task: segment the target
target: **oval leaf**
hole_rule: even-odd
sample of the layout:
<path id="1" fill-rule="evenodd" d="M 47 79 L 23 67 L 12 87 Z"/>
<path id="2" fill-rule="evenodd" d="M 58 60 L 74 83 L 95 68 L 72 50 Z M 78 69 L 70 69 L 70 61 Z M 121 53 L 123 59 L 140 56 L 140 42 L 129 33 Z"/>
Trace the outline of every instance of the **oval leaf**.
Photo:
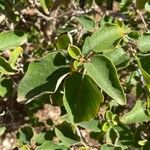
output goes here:
<path id="1" fill-rule="evenodd" d="M 68 50 L 69 55 L 74 59 L 78 59 L 81 54 L 81 53 L 80 49 L 76 46 L 72 45 L 69 45 Z"/>
<path id="2" fill-rule="evenodd" d="M 64 103 L 66 109 L 70 114 L 70 110 L 72 114 L 75 122 L 89 121 L 90 120 L 94 118 L 98 112 L 100 105 L 100 104 L 103 100 L 103 97 L 96 85 L 90 77 L 86 75 L 84 77 L 82 74 L 75 72 L 65 81 L 65 99 L 66 103 Z M 68 105 L 65 104 L 67 103 Z"/>
<path id="3" fill-rule="evenodd" d="M 53 52 L 44 57 L 38 62 L 32 62 L 29 66 L 27 71 L 25 75 L 19 84 L 18 89 L 18 97 L 17 101 L 20 102 L 27 99 L 27 100 L 32 99 L 37 95 L 38 95 L 45 91 L 54 92 L 56 87 L 56 85 L 58 89 L 58 85 L 57 83 L 60 77 L 61 77 L 65 74 L 68 73 L 69 69 L 67 68 L 62 68 L 54 66 L 53 61 L 57 53 L 55 52 Z M 59 85 L 61 82 L 60 80 Z"/>
<path id="4" fill-rule="evenodd" d="M 87 53 L 92 50 L 95 52 L 102 52 L 114 50 L 115 46 L 116 47 L 115 43 L 119 38 L 123 37 L 125 33 L 124 29 L 120 27 L 117 25 L 108 25 L 106 24 L 103 26 L 90 37 L 87 37 L 83 46 L 83 52 L 84 54 Z"/>
<path id="5" fill-rule="evenodd" d="M 85 69 L 87 70 L 87 74 L 92 77 L 99 87 L 104 91 L 118 103 L 121 105 L 125 105 L 126 103 L 126 99 L 123 90 L 122 86 L 120 84 L 119 80 L 117 76 L 117 72 L 114 66 L 110 60 L 107 57 L 103 56 L 96 56 L 94 57 L 93 57 L 90 63 L 85 64 Z"/>
<path id="6" fill-rule="evenodd" d="M 56 43 L 57 49 L 66 50 L 67 50 L 69 44 L 72 44 L 72 39 L 73 41 L 71 34 L 68 32 L 66 32 L 60 35 L 59 36 Z"/>

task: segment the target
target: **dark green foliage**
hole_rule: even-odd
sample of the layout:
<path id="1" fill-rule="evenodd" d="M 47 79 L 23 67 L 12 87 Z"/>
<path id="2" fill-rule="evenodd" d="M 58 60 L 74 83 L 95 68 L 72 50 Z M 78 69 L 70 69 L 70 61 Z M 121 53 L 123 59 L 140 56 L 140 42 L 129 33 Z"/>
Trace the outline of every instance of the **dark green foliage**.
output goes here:
<path id="1" fill-rule="evenodd" d="M 0 136 L 12 130 L 17 130 L 17 141 L 16 148 L 24 150 L 34 149 L 41 150 L 66 150 L 71 149 L 88 150 L 92 149 L 103 150 L 118 150 L 135 149 L 148 150 L 150 146 L 149 122 L 150 120 L 150 33 L 150 5 L 149 0 L 88 0 L 39 0 L 35 1 L 23 0 L 1 0 L 0 3 L 0 94 Z"/>

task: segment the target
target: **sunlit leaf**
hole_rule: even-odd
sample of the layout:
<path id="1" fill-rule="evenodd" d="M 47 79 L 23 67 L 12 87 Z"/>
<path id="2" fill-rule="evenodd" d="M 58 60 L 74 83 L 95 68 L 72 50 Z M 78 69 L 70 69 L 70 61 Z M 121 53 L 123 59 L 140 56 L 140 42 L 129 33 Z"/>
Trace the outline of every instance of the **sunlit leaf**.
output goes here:
<path id="1" fill-rule="evenodd" d="M 125 105 L 126 103 L 126 99 L 123 90 L 122 86 L 120 84 L 117 74 L 117 72 L 114 66 L 110 60 L 107 57 L 99 55 L 92 58 L 91 62 L 85 64 L 85 69 L 87 70 L 87 74 L 92 77 L 99 87 L 104 91 L 118 103 L 121 105 Z"/>
<path id="2" fill-rule="evenodd" d="M 87 37 L 83 46 L 83 50 L 82 51 L 83 53 L 87 53 L 92 50 L 95 52 L 100 52 L 111 51 L 115 49 L 117 45 L 118 43 L 117 41 L 117 44 L 115 43 L 119 38 L 123 37 L 125 33 L 125 29 L 123 28 L 121 28 L 117 25 L 106 24 L 103 26 L 90 37 Z"/>
<path id="3" fill-rule="evenodd" d="M 23 44 L 27 41 L 27 34 L 23 33 L 25 32 L 19 31 L 6 31 L 8 32 L 4 32 L 0 33 L 0 51 L 2 51 L 8 49 L 13 49 Z"/>

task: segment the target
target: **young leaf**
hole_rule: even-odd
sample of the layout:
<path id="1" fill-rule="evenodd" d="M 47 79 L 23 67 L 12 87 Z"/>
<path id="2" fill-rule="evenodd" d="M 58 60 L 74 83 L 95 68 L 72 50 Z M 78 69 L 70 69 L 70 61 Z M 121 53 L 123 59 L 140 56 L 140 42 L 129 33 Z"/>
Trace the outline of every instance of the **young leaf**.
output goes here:
<path id="1" fill-rule="evenodd" d="M 44 57 L 38 62 L 32 62 L 29 66 L 27 71 L 25 75 L 19 84 L 18 89 L 18 97 L 17 101 L 20 102 L 24 100 L 34 98 L 34 96 L 38 95 L 45 91 L 54 92 L 58 81 L 60 77 L 69 72 L 69 68 L 62 68 L 54 66 L 53 61 L 57 53 L 55 52 L 51 52 L 53 53 L 50 53 Z M 60 84 L 63 79 L 63 78 L 61 79 L 59 83 Z M 58 89 L 58 86 L 57 87 Z"/>
<path id="2" fill-rule="evenodd" d="M 105 122 L 102 127 L 102 131 L 106 132 L 110 129 L 108 128 L 112 128 L 111 127 L 110 123 L 106 122 Z"/>
<path id="3" fill-rule="evenodd" d="M 81 54 L 81 53 L 80 49 L 76 46 L 72 45 L 69 45 L 68 50 L 69 55 L 74 59 L 78 59 Z"/>
<path id="4" fill-rule="evenodd" d="M 128 124 L 135 123 L 141 123 L 147 121 L 149 121 L 150 120 L 150 116 L 146 113 L 146 107 L 144 102 L 139 100 L 138 100 L 135 105 L 133 109 L 129 112 L 121 117 L 121 121 L 124 123 Z"/>
<path id="5" fill-rule="evenodd" d="M 126 103 L 126 99 L 123 90 L 122 86 L 120 84 L 117 74 L 117 72 L 114 66 L 110 60 L 107 57 L 99 55 L 92 58 L 91 62 L 85 64 L 85 69 L 87 70 L 87 74 L 92 77 L 99 87 L 104 91 L 118 103 L 121 105 L 125 105 Z"/>
<path id="6" fill-rule="evenodd" d="M 150 41 L 149 43 L 150 39 L 150 34 L 146 34 L 144 35 L 143 35 L 139 38 L 137 42 L 138 42 L 138 47 L 141 52 L 145 53 L 150 52 Z"/>
<path id="7" fill-rule="evenodd" d="M 73 115 L 73 118 L 75 122 L 79 122 L 88 121 L 94 118 L 98 112 L 100 105 L 103 100 L 103 97 L 101 93 L 94 82 L 93 81 L 89 76 L 80 74 L 80 73 L 75 72 L 71 74 L 69 78 L 66 79 L 65 84 L 65 93 L 64 104 L 66 109 L 70 116 Z"/>
<path id="8" fill-rule="evenodd" d="M 57 49 L 58 49 L 62 50 L 60 49 L 64 50 L 68 50 L 67 49 L 70 43 L 71 45 L 73 41 L 71 34 L 68 32 L 66 32 L 60 35 L 59 36 L 56 43 Z"/>
<path id="9" fill-rule="evenodd" d="M 108 110 L 106 113 L 106 119 L 108 122 L 112 121 L 113 113 L 112 112 Z"/>
<path id="10" fill-rule="evenodd" d="M 14 66 L 16 62 L 17 61 L 19 56 L 23 53 L 23 49 L 21 47 L 17 47 L 16 49 L 11 52 L 10 51 L 9 59 L 9 63 L 12 65 L 10 66 Z"/>
<path id="11" fill-rule="evenodd" d="M 119 38 L 123 37 L 125 33 L 125 29 L 121 28 L 117 25 L 106 24 L 103 26 L 90 37 L 87 37 L 83 46 L 83 51 L 82 49 L 83 54 L 87 53 L 92 50 L 95 52 L 102 52 L 115 50 L 113 49 L 116 47 L 115 43 Z"/>
<path id="12" fill-rule="evenodd" d="M 8 49 L 13 49 L 23 44 L 27 41 L 27 34 L 26 34 L 21 31 L 6 31 L 8 32 L 4 32 L 0 33 L 0 51 L 2 51 Z"/>

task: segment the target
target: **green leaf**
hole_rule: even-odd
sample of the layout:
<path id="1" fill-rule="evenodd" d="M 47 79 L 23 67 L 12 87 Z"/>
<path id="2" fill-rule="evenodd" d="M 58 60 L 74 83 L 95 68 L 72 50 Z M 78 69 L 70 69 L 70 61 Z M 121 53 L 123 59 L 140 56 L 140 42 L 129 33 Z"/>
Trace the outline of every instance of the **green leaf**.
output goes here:
<path id="1" fill-rule="evenodd" d="M 136 0 L 136 7 L 139 9 L 144 9 L 145 3 L 149 1 L 150 0 Z"/>
<path id="2" fill-rule="evenodd" d="M 146 110 L 146 106 L 144 102 L 139 100 L 138 100 L 135 105 L 133 109 L 129 112 L 121 117 L 121 121 L 124 123 L 128 124 L 135 123 L 141 123 L 147 121 L 149 121 L 150 120 L 150 116 L 147 114 Z"/>
<path id="3" fill-rule="evenodd" d="M 17 139 L 24 144 L 26 144 L 30 143 L 31 137 L 32 139 L 34 132 L 33 134 L 33 129 L 31 127 L 27 126 L 22 128 L 21 128 L 19 132 L 17 134 Z"/>
<path id="4" fill-rule="evenodd" d="M 32 99 L 36 96 L 46 91 L 53 92 L 56 90 L 63 79 L 63 77 L 66 78 L 63 75 L 68 73 L 69 72 L 69 68 L 62 68 L 54 66 L 53 61 L 57 53 L 55 52 L 51 52 L 53 53 L 50 53 L 44 57 L 39 60 L 41 61 L 36 62 L 32 62 L 29 66 L 27 71 L 25 75 L 19 84 L 18 89 L 18 97 L 17 101 L 20 102 L 27 99 L 28 100 Z M 58 82 L 58 86 L 57 84 Z M 62 80 L 59 80 L 60 79 Z"/>
<path id="5" fill-rule="evenodd" d="M 45 13 L 48 14 L 49 13 L 49 9 L 52 5 L 53 4 L 53 0 L 40 0 L 40 3 Z"/>
<path id="6" fill-rule="evenodd" d="M 117 141 L 118 143 L 119 133 L 113 128 L 109 128 L 106 134 L 106 142 L 107 144 L 111 144 L 116 145 Z"/>
<path id="7" fill-rule="evenodd" d="M 9 78 L 1 78 L 0 81 L 0 96 L 2 97 L 7 96 L 7 97 L 11 96 L 13 89 L 13 81 Z"/>
<path id="8" fill-rule="evenodd" d="M 130 59 L 125 51 L 121 48 L 117 49 L 114 49 L 116 50 L 106 53 L 103 54 L 108 57 L 113 63 L 115 66 L 119 66 L 124 63 L 129 61 Z"/>
<path id="9" fill-rule="evenodd" d="M 63 49 L 61 50 L 67 50 L 67 49 L 70 43 L 71 45 L 72 43 L 72 37 L 69 32 L 66 32 L 60 35 L 59 36 L 56 43 L 57 49 L 61 49 L 59 50 Z"/>
<path id="10" fill-rule="evenodd" d="M 112 112 L 108 110 L 106 113 L 106 119 L 108 122 L 112 121 L 113 113 Z"/>
<path id="11" fill-rule="evenodd" d="M 17 47 L 16 49 L 11 52 L 10 51 L 9 59 L 9 63 L 12 65 L 10 66 L 15 66 L 15 64 L 17 61 L 19 56 L 23 53 L 23 49 L 21 47 Z"/>
<path id="12" fill-rule="evenodd" d="M 77 124 L 80 126 L 86 129 L 88 129 L 94 132 L 100 132 L 99 123 L 101 122 L 99 120 L 93 119 L 93 120 L 82 122 Z"/>
<path id="13" fill-rule="evenodd" d="M 82 66 L 83 65 L 82 62 L 81 62 L 77 60 L 76 59 L 73 63 L 73 67 L 76 69 Z"/>
<path id="14" fill-rule="evenodd" d="M 117 25 L 111 25 L 106 24 L 103 26 L 90 37 L 87 37 L 83 46 L 83 54 L 87 53 L 92 50 L 95 52 L 101 52 L 110 51 L 114 50 L 117 44 L 115 44 L 116 40 L 117 40 L 124 36 L 125 32 L 126 31 L 122 28 L 121 28 Z"/>
<path id="15" fill-rule="evenodd" d="M 118 143 L 117 141 L 116 141 L 118 145 L 123 145 L 121 146 L 128 147 L 130 145 L 132 145 L 135 140 L 135 137 L 133 136 L 135 136 L 132 131 L 128 126 L 120 122 L 119 122 L 117 126 L 113 126 L 113 130 L 114 128 L 115 130 L 119 135 Z"/>
<path id="16" fill-rule="evenodd" d="M 150 55 L 149 55 L 147 56 L 146 56 L 140 59 L 140 60 L 137 58 L 138 65 L 140 69 L 144 79 L 147 85 L 147 86 L 149 89 L 150 91 L 150 69 L 149 65 Z"/>
<path id="17" fill-rule="evenodd" d="M 21 148 L 21 150 L 30 150 L 30 149 L 27 145 L 23 145 Z"/>
<path id="18" fill-rule="evenodd" d="M 75 122 L 79 122 L 88 121 L 94 118 L 98 112 L 101 102 L 103 101 L 103 97 L 101 93 L 94 82 L 93 81 L 89 76 L 80 74 L 80 73 L 75 72 L 71 74 L 70 77 L 65 80 L 65 92 L 64 105 L 66 109 L 70 116 L 73 115 L 73 118 Z"/>
<path id="19" fill-rule="evenodd" d="M 139 51 L 140 49 L 140 51 L 145 53 L 150 52 L 150 41 L 149 43 L 150 39 L 150 34 L 145 34 L 143 35 L 139 38 L 137 42 L 138 42 L 138 46 L 137 44 Z"/>
<path id="20" fill-rule="evenodd" d="M 65 146 L 60 144 L 55 144 L 50 141 L 45 141 L 42 145 L 37 147 L 37 150 L 60 150 L 58 149 L 63 150 L 65 150 L 69 149 Z"/>
<path id="21" fill-rule="evenodd" d="M 102 127 L 102 131 L 106 132 L 110 129 L 108 128 L 111 128 L 111 126 L 109 122 L 105 122 Z"/>
<path id="22" fill-rule="evenodd" d="M 138 144 L 141 146 L 144 146 L 146 144 L 147 140 L 141 140 L 139 142 L 138 140 Z"/>
<path id="23" fill-rule="evenodd" d="M 45 141 L 45 134 L 47 133 L 40 133 L 36 135 L 35 135 L 32 140 L 37 144 L 43 144 Z"/>
<path id="24" fill-rule="evenodd" d="M 27 41 L 27 34 L 26 34 L 21 31 L 6 31 L 8 32 L 4 32 L 0 33 L 0 51 L 2 51 L 8 49 L 13 49 L 23 44 Z"/>
<path id="25" fill-rule="evenodd" d="M 66 65 L 66 61 L 65 57 L 62 53 L 58 52 L 53 61 L 54 65 L 57 66 L 63 66 L 61 65 L 65 66 Z"/>
<path id="26" fill-rule="evenodd" d="M 122 86 L 120 84 L 117 74 L 117 72 L 114 66 L 110 60 L 107 57 L 99 55 L 92 58 L 91 62 L 85 64 L 85 69 L 87 70 L 87 74 L 92 77 L 99 87 L 104 91 L 118 103 L 121 105 L 125 105 L 126 103 L 126 99 L 123 90 Z"/>
<path id="27" fill-rule="evenodd" d="M 55 107 L 55 105 L 58 106 L 63 106 L 63 81 L 55 93 L 51 95 L 52 102 Z"/>
<path id="28" fill-rule="evenodd" d="M 149 65 L 150 59 L 150 55 L 146 55 L 148 56 L 145 56 L 140 59 L 141 66 L 150 76 L 150 69 Z"/>
<path id="29" fill-rule="evenodd" d="M 69 55 L 74 59 L 78 59 L 81 54 L 81 53 L 80 49 L 76 46 L 72 45 L 69 45 L 68 50 Z"/>
<path id="30" fill-rule="evenodd" d="M 55 128 L 55 132 L 57 137 L 62 141 L 65 146 L 69 147 L 74 144 L 76 144 L 80 142 L 80 137 L 76 134 L 75 134 L 72 126 L 70 126 L 72 125 L 66 122 L 64 122 L 60 125 L 56 127 L 58 128 Z"/>
<path id="31" fill-rule="evenodd" d="M 93 29 L 94 29 L 95 25 L 95 21 L 90 18 L 86 16 L 79 16 L 81 17 L 77 17 L 77 19 L 81 24 L 85 30 L 90 31 Z"/>
<path id="32" fill-rule="evenodd" d="M 16 73 L 17 71 L 11 67 L 12 66 L 8 63 L 10 62 L 7 62 L 4 58 L 0 56 L 0 73 L 3 74 L 7 74 L 11 75 Z"/>

